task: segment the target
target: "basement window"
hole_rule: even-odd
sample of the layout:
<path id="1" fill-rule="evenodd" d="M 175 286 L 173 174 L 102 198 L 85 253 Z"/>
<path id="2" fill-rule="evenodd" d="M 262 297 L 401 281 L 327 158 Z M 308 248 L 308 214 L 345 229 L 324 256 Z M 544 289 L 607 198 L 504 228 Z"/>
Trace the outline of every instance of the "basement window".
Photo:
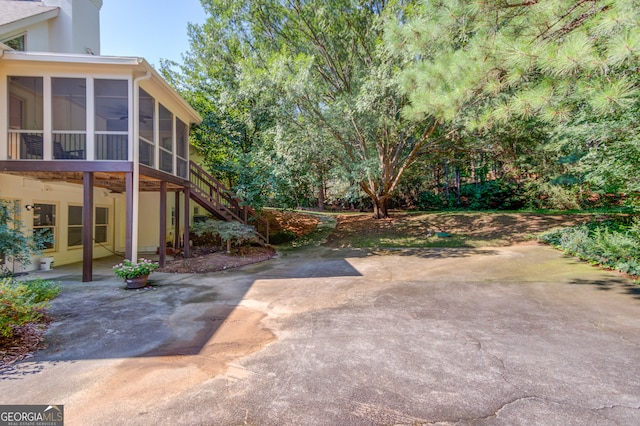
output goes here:
<path id="1" fill-rule="evenodd" d="M 55 250 L 55 246 L 56 224 L 57 220 L 56 215 L 56 205 L 51 204 L 35 203 L 33 211 L 33 227 L 34 231 L 39 231 L 52 236 L 52 242 L 46 244 L 44 250 Z"/>
<path id="2" fill-rule="evenodd" d="M 68 205 L 68 230 L 67 234 L 68 238 L 68 247 L 77 247 L 82 245 L 82 235 L 83 213 L 83 206 Z"/>

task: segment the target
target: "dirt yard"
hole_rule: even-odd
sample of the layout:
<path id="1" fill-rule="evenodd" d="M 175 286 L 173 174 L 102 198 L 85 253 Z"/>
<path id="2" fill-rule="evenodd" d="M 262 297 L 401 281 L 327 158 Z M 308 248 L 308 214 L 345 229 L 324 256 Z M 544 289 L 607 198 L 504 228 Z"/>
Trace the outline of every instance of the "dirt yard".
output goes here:
<path id="1" fill-rule="evenodd" d="M 505 246 L 522 243 L 534 240 L 536 235 L 553 228 L 569 226 L 591 220 L 595 217 L 589 214 L 551 215 L 520 213 L 394 213 L 390 219 L 375 220 L 367 213 L 337 215 L 337 227 L 327 239 L 326 246 L 335 248 L 342 247 L 466 247 Z M 218 247 L 197 247 L 193 250 L 192 257 L 187 259 L 178 258 L 159 271 L 173 273 L 205 273 L 231 269 L 267 260 L 275 256 L 274 248 L 253 246 L 236 248 L 232 254 L 228 255 Z M 320 220 L 314 215 L 288 211 L 268 210 L 263 213 L 269 222 L 270 234 L 287 233 L 293 234 L 297 237 L 303 237 L 313 232 Z"/>
<path id="2" fill-rule="evenodd" d="M 597 217 L 589 214 L 546 215 L 523 213 L 394 213 L 389 219 L 375 220 L 368 214 L 351 214 L 337 216 L 338 223 L 325 244 L 330 247 L 465 247 L 506 246 L 534 240 L 536 235 L 554 228 L 571 226 L 592 220 Z"/>

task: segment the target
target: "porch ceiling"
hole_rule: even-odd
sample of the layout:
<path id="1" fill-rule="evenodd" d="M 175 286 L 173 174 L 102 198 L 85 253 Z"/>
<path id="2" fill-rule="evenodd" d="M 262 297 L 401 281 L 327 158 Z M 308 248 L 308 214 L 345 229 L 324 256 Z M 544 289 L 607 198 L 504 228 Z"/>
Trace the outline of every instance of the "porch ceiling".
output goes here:
<path id="1" fill-rule="evenodd" d="M 22 171 L 18 172 L 12 171 L 6 171 L 2 173 L 35 179 L 44 182 L 62 182 L 81 185 L 83 182 L 83 172 L 56 172 L 34 171 Z M 103 188 L 115 193 L 124 193 L 126 188 L 125 183 L 125 173 L 106 172 L 96 172 L 94 175 L 94 187 Z M 160 190 L 160 184 L 162 180 L 157 178 L 140 174 L 139 189 L 142 192 L 156 192 Z M 167 191 L 174 191 L 183 190 L 182 186 L 171 182 L 167 182 Z"/>

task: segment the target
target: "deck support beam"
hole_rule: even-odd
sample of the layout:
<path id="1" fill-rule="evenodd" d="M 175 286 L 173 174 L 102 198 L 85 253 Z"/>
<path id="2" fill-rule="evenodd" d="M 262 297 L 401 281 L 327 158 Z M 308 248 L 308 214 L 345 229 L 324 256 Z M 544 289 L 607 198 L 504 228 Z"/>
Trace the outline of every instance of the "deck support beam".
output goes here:
<path id="1" fill-rule="evenodd" d="M 184 253 L 184 258 L 190 258 L 190 226 L 189 222 L 190 216 L 190 188 L 185 185 L 184 192 Z"/>
<path id="2" fill-rule="evenodd" d="M 133 219 L 134 221 L 133 212 L 133 172 L 128 172 L 125 176 L 125 200 L 126 206 L 125 219 L 126 223 L 125 232 L 125 258 L 131 260 L 132 260 L 133 248 Z"/>
<path id="3" fill-rule="evenodd" d="M 159 246 L 159 263 L 160 267 L 164 267 L 166 263 L 166 234 L 167 216 L 166 212 L 167 208 L 167 181 L 160 181 L 160 223 Z"/>
<path id="4" fill-rule="evenodd" d="M 93 260 L 93 225 L 94 219 L 93 215 L 94 207 L 94 194 L 93 190 L 94 180 L 94 176 L 93 172 L 83 172 L 83 185 L 82 238 L 83 251 L 82 282 L 92 282 Z"/>
<path id="5" fill-rule="evenodd" d="M 180 247 L 180 191 L 175 191 L 174 214 L 174 235 L 173 244 L 175 253 Z"/>

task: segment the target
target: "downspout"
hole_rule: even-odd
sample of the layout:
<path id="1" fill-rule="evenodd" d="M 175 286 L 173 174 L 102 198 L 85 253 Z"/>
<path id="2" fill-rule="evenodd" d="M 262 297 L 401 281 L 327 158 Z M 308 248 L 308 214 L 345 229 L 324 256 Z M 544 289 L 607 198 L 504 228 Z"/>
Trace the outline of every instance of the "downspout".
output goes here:
<path id="1" fill-rule="evenodd" d="M 139 100 L 139 86 L 140 82 L 150 79 L 153 75 L 148 70 L 145 75 L 135 78 L 133 82 L 133 143 L 132 147 L 133 157 L 133 179 L 132 213 L 133 217 L 132 228 L 132 237 L 131 262 L 137 262 L 138 258 L 139 201 L 139 179 L 140 175 L 139 162 Z"/>

